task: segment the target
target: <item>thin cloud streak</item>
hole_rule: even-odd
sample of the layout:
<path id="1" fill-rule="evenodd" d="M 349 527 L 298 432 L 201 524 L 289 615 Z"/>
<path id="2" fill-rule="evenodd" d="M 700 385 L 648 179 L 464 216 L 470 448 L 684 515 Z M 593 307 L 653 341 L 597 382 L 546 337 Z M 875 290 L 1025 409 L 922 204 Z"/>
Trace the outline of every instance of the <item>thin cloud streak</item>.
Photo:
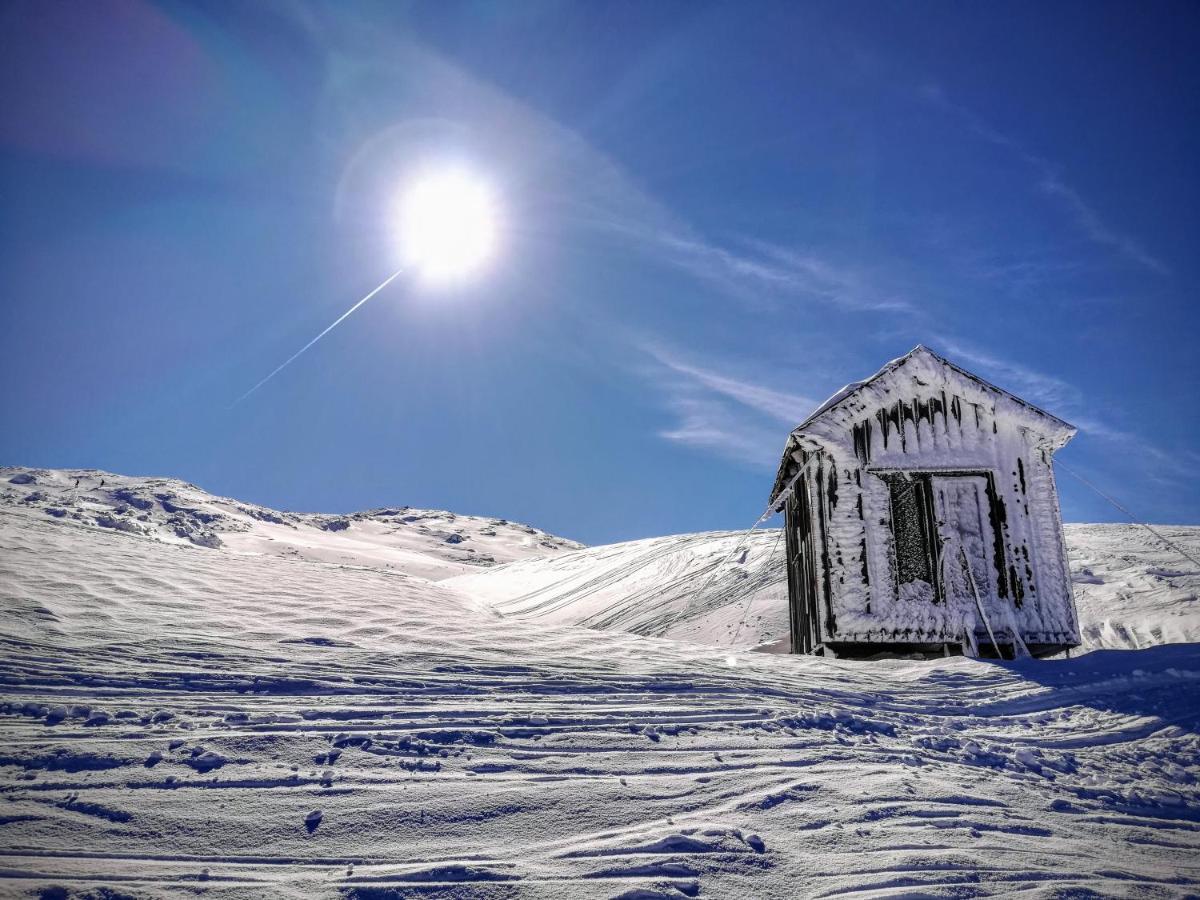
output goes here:
<path id="1" fill-rule="evenodd" d="M 666 261 L 729 292 L 761 300 L 765 296 L 781 296 L 813 301 L 848 311 L 903 312 L 913 309 L 906 300 L 878 292 L 862 270 L 836 264 L 811 252 L 805 253 L 760 241 L 747 242 L 747 250 L 738 252 L 692 237 L 664 233 L 657 236 Z"/>
<path id="2" fill-rule="evenodd" d="M 1038 184 L 1042 191 L 1060 200 L 1073 216 L 1077 224 L 1093 242 L 1113 247 L 1127 257 L 1162 276 L 1170 275 L 1170 269 L 1160 260 L 1148 253 L 1135 241 L 1110 229 L 1076 191 L 1051 174 L 1047 176 Z"/>
<path id="3" fill-rule="evenodd" d="M 938 337 L 938 346 L 954 361 L 964 363 L 1003 387 L 1065 419 L 1089 437 L 1105 442 L 1125 456 L 1138 457 L 1152 465 L 1144 470 L 1144 474 L 1159 482 L 1171 482 L 1173 476 L 1193 476 L 1195 469 L 1194 463 L 1160 447 L 1138 434 L 1123 430 L 1099 419 L 1088 410 L 1093 407 L 1080 389 L 1061 379 L 1038 371 L 1019 363 L 1004 360 L 947 337 Z"/>
<path id="4" fill-rule="evenodd" d="M 658 437 L 696 449 L 706 451 L 752 468 L 768 470 L 774 466 L 778 452 L 782 446 L 782 439 L 778 429 L 767 428 L 761 424 L 746 421 L 725 405 L 703 396 L 677 396 L 670 398 L 668 405 L 679 420 L 676 426 L 658 432 Z"/>
<path id="5" fill-rule="evenodd" d="M 1074 189 L 1064 182 L 1059 173 L 1060 168 L 1049 160 L 1030 151 L 1017 140 L 997 130 L 972 111 L 950 100 L 941 86 L 930 84 L 920 89 L 917 94 L 926 102 L 960 119 L 976 135 L 986 141 L 1011 152 L 1038 172 L 1037 189 L 1054 200 L 1070 215 L 1081 232 L 1093 243 L 1113 249 L 1128 259 L 1164 277 L 1171 274 L 1170 268 L 1162 261 L 1145 250 L 1136 240 L 1108 226 L 1092 206 Z"/>
<path id="6" fill-rule="evenodd" d="M 642 348 L 664 367 L 715 393 L 786 424 L 796 425 L 815 404 L 810 398 L 727 376 L 720 373 L 684 362 L 658 346 L 646 344 Z"/>
<path id="7" fill-rule="evenodd" d="M 944 335 L 936 337 L 938 345 L 952 361 L 959 362 L 984 374 L 1015 394 L 1050 411 L 1065 414 L 1066 409 L 1079 409 L 1083 402 L 1083 394 L 1078 388 L 1059 378 L 1040 372 L 1016 362 L 1004 360 L 950 337 Z"/>
<path id="8" fill-rule="evenodd" d="M 685 273 L 730 297 L 751 306 L 763 307 L 779 300 L 809 301 L 848 311 L 881 312 L 905 312 L 914 309 L 908 301 L 876 289 L 865 271 L 853 266 L 840 265 L 811 251 L 803 252 L 760 241 L 743 241 L 737 250 L 701 238 L 693 228 L 642 196 L 630 196 L 627 204 L 611 202 L 620 194 L 612 191 L 606 206 L 574 204 L 587 214 L 576 221 L 619 237 L 637 251 Z"/>
<path id="9" fill-rule="evenodd" d="M 657 432 L 664 439 L 709 452 L 756 468 L 773 469 L 785 432 L 802 419 L 815 405 L 812 399 L 687 362 L 658 344 L 644 343 L 641 348 L 653 362 L 644 372 L 678 421 L 676 425 Z"/>

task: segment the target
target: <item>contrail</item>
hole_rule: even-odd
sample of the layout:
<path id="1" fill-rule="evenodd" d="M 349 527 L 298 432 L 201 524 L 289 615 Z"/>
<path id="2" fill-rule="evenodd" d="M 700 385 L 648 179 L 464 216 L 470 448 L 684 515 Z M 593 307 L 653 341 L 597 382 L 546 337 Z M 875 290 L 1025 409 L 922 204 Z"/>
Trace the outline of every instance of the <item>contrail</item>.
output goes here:
<path id="1" fill-rule="evenodd" d="M 351 307 L 315 337 L 289 358 L 232 403 L 228 409 L 231 409 L 253 394 L 281 371 L 289 365 L 364 304 L 375 296 L 402 273 L 403 268 L 395 272 Z"/>

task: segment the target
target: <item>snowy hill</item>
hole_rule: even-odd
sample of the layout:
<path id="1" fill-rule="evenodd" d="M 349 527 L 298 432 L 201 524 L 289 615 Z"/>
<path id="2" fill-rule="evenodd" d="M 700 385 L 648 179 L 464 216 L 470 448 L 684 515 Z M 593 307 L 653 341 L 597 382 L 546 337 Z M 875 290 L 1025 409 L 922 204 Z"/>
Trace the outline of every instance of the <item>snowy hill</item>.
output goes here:
<path id="1" fill-rule="evenodd" d="M 435 532 L 388 532 L 389 513 L 372 514 L 330 533 L 305 516 L 262 533 L 249 505 L 199 495 L 177 482 L 138 482 L 137 495 L 174 492 L 190 508 L 221 511 L 220 548 L 202 547 L 173 531 L 172 513 L 111 497 L 109 481 L 70 503 L 57 473 L 46 473 L 0 505 L 0 895 L 33 897 L 398 898 L 568 898 L 1024 896 L 1187 897 L 1200 892 L 1200 648 L 1195 644 L 1090 653 L 1068 662 L 892 661 L 865 663 L 748 653 L 555 622 L 554 603 L 505 618 L 469 582 L 590 558 L 579 570 L 563 622 L 620 575 L 626 600 L 611 613 L 652 630 L 654 578 L 682 597 L 736 536 L 692 536 L 588 550 L 546 549 L 546 558 L 437 582 L 402 568 L 401 550 L 418 566 L 472 571 Z M 1134 608 L 1125 540 L 1100 527 L 1079 563 Z M 769 584 L 725 570 L 770 553 L 769 536 L 741 562 L 721 563 L 720 576 L 768 606 Z M 542 539 L 457 517 L 465 534 L 495 527 L 517 556 Z M 325 561 L 326 541 L 340 553 L 384 554 L 384 565 Z M 360 523 L 381 530 L 359 550 L 340 543 Z M 696 629 L 718 627 L 720 608 L 695 618 Z M 96 521 L 105 515 L 137 525 L 116 528 Z M 588 615 L 609 628 L 599 600 Z"/>
<path id="2" fill-rule="evenodd" d="M 37 510 L 42 514 L 68 522 L 150 537 L 168 543 L 183 543 L 241 553 L 281 556 L 348 565 L 374 566 L 435 579 L 536 555 L 550 554 L 582 546 L 520 523 L 402 506 L 341 515 L 326 515 L 285 512 L 210 494 L 193 485 L 175 479 L 131 477 L 93 470 L 52 470 L 0 466 L 0 505 Z"/>
<path id="3" fill-rule="evenodd" d="M 176 479 L 127 477 L 94 470 L 43 470 L 3 466 L 0 470 L 0 506 L 31 510 L 70 523 L 226 551 L 386 569 L 437 581 L 455 578 L 449 585 L 493 606 L 502 615 L 730 647 L 787 650 L 787 615 L 783 549 L 778 528 L 758 531 L 745 540 L 740 532 L 679 535 L 590 548 L 520 523 L 409 507 L 382 508 L 346 515 L 289 513 L 214 495 Z M 1200 641 L 1200 571 L 1137 525 L 1066 525 L 1066 534 L 1085 649 L 1142 647 L 1162 643 Z M 1173 541 L 1200 555 L 1200 527 L 1157 527 Z"/>
<path id="4" fill-rule="evenodd" d="M 779 529 L 769 529 L 747 537 L 734 532 L 681 535 L 578 550 L 548 558 L 527 560 L 455 578 L 447 584 L 492 604 L 502 615 L 741 648 L 760 647 L 786 651 L 788 630 L 786 577 Z M 1066 537 L 1085 649 L 1142 647 L 1162 643 L 1200 641 L 1200 570 L 1137 525 L 1066 525 Z M 1200 557 L 1200 527 L 1158 527 L 1170 539 Z"/>
<path id="5" fill-rule="evenodd" d="M 746 536 L 739 532 L 719 532 L 669 536 L 577 550 L 552 559 L 522 561 L 492 570 L 487 578 L 473 572 L 450 580 L 449 585 L 491 604 L 502 615 L 723 646 L 749 648 L 787 639 L 787 591 L 779 529 L 773 529 Z"/>

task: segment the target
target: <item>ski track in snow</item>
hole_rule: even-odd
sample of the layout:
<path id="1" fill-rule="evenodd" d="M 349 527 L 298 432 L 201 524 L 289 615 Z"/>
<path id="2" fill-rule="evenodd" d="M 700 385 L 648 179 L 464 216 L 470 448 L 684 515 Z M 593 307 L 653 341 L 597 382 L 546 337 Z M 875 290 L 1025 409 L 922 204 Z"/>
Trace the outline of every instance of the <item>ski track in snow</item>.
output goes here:
<path id="1" fill-rule="evenodd" d="M 472 572 L 439 539 L 414 538 L 389 558 L 392 568 L 339 552 L 360 529 L 374 535 L 374 517 L 331 533 L 298 521 L 297 552 L 214 549 L 163 531 L 158 509 L 134 532 L 44 510 L 109 507 L 103 494 L 69 506 L 54 472 L 35 476 L 41 484 L 0 485 L 0 896 L 404 897 L 1190 897 L 1200 892 L 1200 648 L 1193 642 L 1130 651 L 1101 650 L 1065 661 L 1001 663 L 955 659 L 866 663 L 737 652 L 714 645 L 737 630 L 746 599 L 753 601 L 739 644 L 767 642 L 778 596 L 777 575 L 753 564 L 771 553 L 770 534 L 755 537 L 744 563 L 731 554 L 737 535 L 681 536 L 587 550 L 509 543 L 511 558 L 540 552 L 554 555 L 436 582 L 398 564 L 401 549 L 426 576 Z M 1084 610 L 1110 602 L 1116 620 L 1139 642 L 1195 640 L 1184 597 L 1197 577 L 1117 526 L 1076 526 L 1068 530 Z M 375 535 L 362 552 L 374 558 L 393 552 Z M 235 535 L 266 545 L 255 519 Z"/>

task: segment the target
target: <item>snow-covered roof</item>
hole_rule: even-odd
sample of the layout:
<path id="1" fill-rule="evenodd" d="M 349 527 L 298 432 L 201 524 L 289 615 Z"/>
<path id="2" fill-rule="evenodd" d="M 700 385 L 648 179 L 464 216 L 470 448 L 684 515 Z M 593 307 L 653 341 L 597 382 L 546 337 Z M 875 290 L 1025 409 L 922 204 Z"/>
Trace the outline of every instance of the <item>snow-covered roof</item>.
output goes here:
<path id="1" fill-rule="evenodd" d="M 836 392 L 819 406 L 793 430 L 792 434 L 803 434 L 806 428 L 850 396 L 903 366 L 915 358 L 924 357 L 976 383 L 987 390 L 1000 393 L 1036 415 L 1047 419 L 1057 427 L 1074 431 L 1074 427 L 1060 418 L 956 365 L 923 345 L 919 344 L 909 352 L 888 362 L 873 375 L 864 380 L 849 383 Z"/>
<path id="2" fill-rule="evenodd" d="M 1064 443 L 1077 430 L 1064 420 L 962 368 L 922 345 L 918 344 L 909 352 L 888 362 L 869 378 L 847 384 L 821 404 L 789 434 L 783 452 L 783 457 L 771 495 L 771 504 L 775 503 L 784 486 L 790 453 L 807 437 L 812 437 L 817 423 L 835 412 L 846 400 L 911 363 L 919 363 L 949 372 L 972 383 L 983 392 L 1004 397 L 1027 414 L 1030 420 L 1039 423 L 1048 436 L 1057 437 Z"/>

